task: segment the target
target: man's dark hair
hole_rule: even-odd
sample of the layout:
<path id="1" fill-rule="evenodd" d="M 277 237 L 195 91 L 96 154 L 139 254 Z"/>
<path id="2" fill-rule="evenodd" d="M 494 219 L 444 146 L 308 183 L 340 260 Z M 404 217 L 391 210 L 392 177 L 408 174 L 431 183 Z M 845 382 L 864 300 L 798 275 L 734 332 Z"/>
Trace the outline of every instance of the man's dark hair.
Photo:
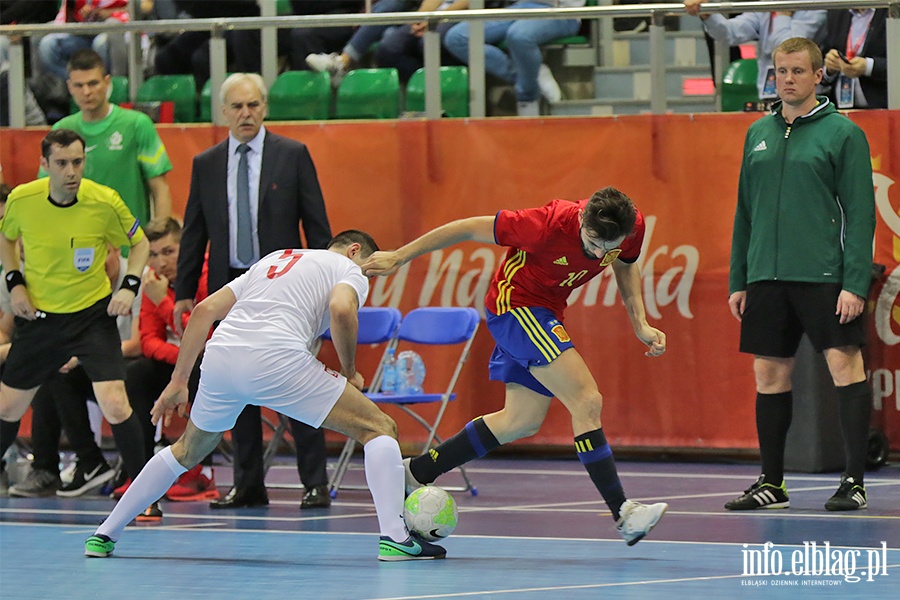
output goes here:
<path id="1" fill-rule="evenodd" d="M 80 142 L 83 148 L 87 147 L 83 137 L 75 131 L 68 129 L 60 128 L 49 132 L 42 140 L 41 145 L 42 156 L 48 160 L 52 151 L 52 145 L 56 144 L 62 147 L 67 147 L 76 142 Z"/>
<path id="2" fill-rule="evenodd" d="M 613 187 L 606 187 L 594 193 L 584 209 L 583 224 L 590 236 L 603 240 L 614 240 L 622 236 L 628 236 L 634 229 L 636 221 L 636 210 L 632 202 L 625 194 Z"/>
<path id="3" fill-rule="evenodd" d="M 361 252 L 363 259 L 380 249 L 374 239 L 369 234 L 359 230 L 345 230 L 332 238 L 327 247 L 329 249 L 335 246 L 341 247 L 345 247 L 358 242 L 361 246 Z"/>
<path id="4" fill-rule="evenodd" d="M 148 242 L 154 242 L 170 234 L 173 236 L 174 241 L 180 242 L 182 230 L 182 226 L 177 219 L 170 217 L 159 217 L 151 220 L 143 229 Z"/>
<path id="5" fill-rule="evenodd" d="M 5 183 L 0 183 L 0 204 L 6 204 L 8 197 L 12 190 L 10 186 Z"/>
<path id="6" fill-rule="evenodd" d="M 67 73 L 74 71 L 85 71 L 100 68 L 105 76 L 107 73 L 107 67 L 102 57 L 95 51 L 91 49 L 83 49 L 73 54 L 70 58 L 66 65 Z"/>

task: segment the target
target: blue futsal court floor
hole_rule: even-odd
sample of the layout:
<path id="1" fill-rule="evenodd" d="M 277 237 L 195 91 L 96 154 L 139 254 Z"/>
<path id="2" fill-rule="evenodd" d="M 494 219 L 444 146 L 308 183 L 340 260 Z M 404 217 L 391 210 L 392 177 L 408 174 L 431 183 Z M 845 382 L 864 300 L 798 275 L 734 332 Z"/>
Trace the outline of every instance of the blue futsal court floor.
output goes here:
<path id="1" fill-rule="evenodd" d="M 212 512 L 205 503 L 162 503 L 165 515 L 162 526 L 129 526 L 109 560 L 83 557 L 83 541 L 114 505 L 107 498 L 43 499 L 0 498 L 0 599 L 112 598 L 123 599 L 251 598 L 396 599 L 467 598 L 535 599 L 680 598 L 897 598 L 900 587 L 900 468 L 891 465 L 867 474 L 868 510 L 850 513 L 828 513 L 821 506 L 837 487 L 838 475 L 787 474 L 791 509 L 736 513 L 724 511 L 722 505 L 756 479 L 758 468 L 751 465 L 619 462 L 620 475 L 630 498 L 646 502 L 668 501 L 670 510 L 650 536 L 631 548 L 619 538 L 608 512 L 579 463 L 575 460 L 495 459 L 472 462 L 470 474 L 480 494 L 453 493 L 460 507 L 460 522 L 455 534 L 443 542 L 449 554 L 445 561 L 377 562 L 377 521 L 368 491 L 342 490 L 329 510 L 300 511 L 296 470 L 286 462 L 274 466 L 267 478 L 271 503 L 268 508 Z M 228 467 L 215 468 L 221 492 L 227 490 L 231 475 Z M 364 476 L 357 458 L 345 482 L 362 483 Z M 438 482 L 451 487 L 462 480 L 450 473 Z"/>

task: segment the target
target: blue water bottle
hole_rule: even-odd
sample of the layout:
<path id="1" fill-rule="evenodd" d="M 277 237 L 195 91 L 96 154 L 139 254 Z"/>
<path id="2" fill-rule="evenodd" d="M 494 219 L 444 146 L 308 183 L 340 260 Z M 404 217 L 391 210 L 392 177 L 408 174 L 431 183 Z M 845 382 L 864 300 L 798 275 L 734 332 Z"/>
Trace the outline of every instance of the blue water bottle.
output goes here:
<path id="1" fill-rule="evenodd" d="M 398 383 L 398 374 L 394 348 L 390 348 L 388 351 L 388 358 L 384 365 L 382 374 L 381 391 L 385 393 L 393 393 L 397 391 Z"/>

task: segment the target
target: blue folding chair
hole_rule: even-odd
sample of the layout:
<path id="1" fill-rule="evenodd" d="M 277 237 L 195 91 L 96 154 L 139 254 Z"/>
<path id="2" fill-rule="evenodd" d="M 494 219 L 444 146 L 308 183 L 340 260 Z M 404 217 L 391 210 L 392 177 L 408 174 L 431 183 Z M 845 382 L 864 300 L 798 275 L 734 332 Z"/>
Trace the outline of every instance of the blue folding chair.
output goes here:
<path id="1" fill-rule="evenodd" d="M 389 349 L 393 345 L 401 322 L 402 314 L 398 309 L 390 307 L 363 307 L 359 309 L 357 341 L 357 346 L 386 344 L 376 370 L 369 384 L 369 390 L 375 390 L 380 389 L 382 369 Z M 329 482 L 329 491 L 332 497 L 336 496 L 336 491 L 345 474 L 354 450 L 355 441 L 349 438 L 344 446 L 336 464 Z M 322 339 L 331 340 L 331 334 L 330 329 L 323 334 Z"/>
<path id="2" fill-rule="evenodd" d="M 390 307 L 361 307 L 358 314 L 358 326 L 357 345 L 370 345 L 385 344 L 394 340 L 401 321 L 402 315 L 398 309 Z M 292 450 L 296 453 L 296 446 L 284 438 L 285 433 L 290 431 L 290 424 L 286 416 L 279 414 L 278 422 L 275 426 L 264 419 L 264 424 L 273 428 L 273 434 L 264 452 L 264 466 L 266 473 L 273 462 L 279 446 L 282 441 L 288 444 Z M 331 340 L 330 328 L 322 335 L 312 353 L 317 354 L 321 347 L 323 340 Z M 380 385 L 381 366 L 384 362 L 383 355 L 372 381 L 372 385 Z M 332 476 L 332 482 L 337 478 L 342 462 L 340 458 L 337 468 Z M 333 497 L 332 484 L 329 481 L 329 488 Z M 347 440 L 351 443 L 350 452 L 352 455 L 352 440 Z M 386 356 L 388 344 L 383 351 Z M 342 469 L 346 471 L 346 463 Z M 339 474 L 343 478 L 343 471 Z"/>
<path id="3" fill-rule="evenodd" d="M 470 307 L 422 307 L 409 312 L 402 320 L 395 342 L 389 346 L 395 349 L 404 344 L 420 344 L 434 346 L 462 346 L 454 370 L 444 391 L 439 393 L 417 393 L 413 394 L 381 393 L 377 387 L 365 394 L 379 406 L 394 405 L 411 417 L 429 433 L 423 448 L 423 453 L 433 446 L 442 442 L 437 431 L 448 404 L 457 397 L 453 391 L 469 352 L 481 320 L 477 311 Z M 478 491 L 471 482 L 463 466 L 459 470 L 465 483 L 463 487 L 441 487 L 456 491 L 470 491 L 474 497 Z M 440 404 L 436 415 L 432 421 L 415 411 L 415 407 L 435 403 Z"/>

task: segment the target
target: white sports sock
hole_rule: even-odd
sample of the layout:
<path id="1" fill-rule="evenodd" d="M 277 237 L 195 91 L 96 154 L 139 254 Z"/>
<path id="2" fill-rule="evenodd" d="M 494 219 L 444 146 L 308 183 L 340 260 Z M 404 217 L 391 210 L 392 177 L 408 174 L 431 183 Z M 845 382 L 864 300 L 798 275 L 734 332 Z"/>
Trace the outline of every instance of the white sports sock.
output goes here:
<path id="1" fill-rule="evenodd" d="M 117 541 L 127 524 L 151 504 L 161 498 L 181 474 L 188 470 L 175 459 L 170 446 L 158 453 L 146 464 L 107 518 L 95 532 L 107 536 L 113 541 Z"/>
<path id="2" fill-rule="evenodd" d="M 388 536 L 394 541 L 401 542 L 407 538 L 408 534 L 403 517 L 405 474 L 398 442 L 390 436 L 383 435 L 373 439 L 364 445 L 366 481 L 374 501 L 381 535 Z"/>

